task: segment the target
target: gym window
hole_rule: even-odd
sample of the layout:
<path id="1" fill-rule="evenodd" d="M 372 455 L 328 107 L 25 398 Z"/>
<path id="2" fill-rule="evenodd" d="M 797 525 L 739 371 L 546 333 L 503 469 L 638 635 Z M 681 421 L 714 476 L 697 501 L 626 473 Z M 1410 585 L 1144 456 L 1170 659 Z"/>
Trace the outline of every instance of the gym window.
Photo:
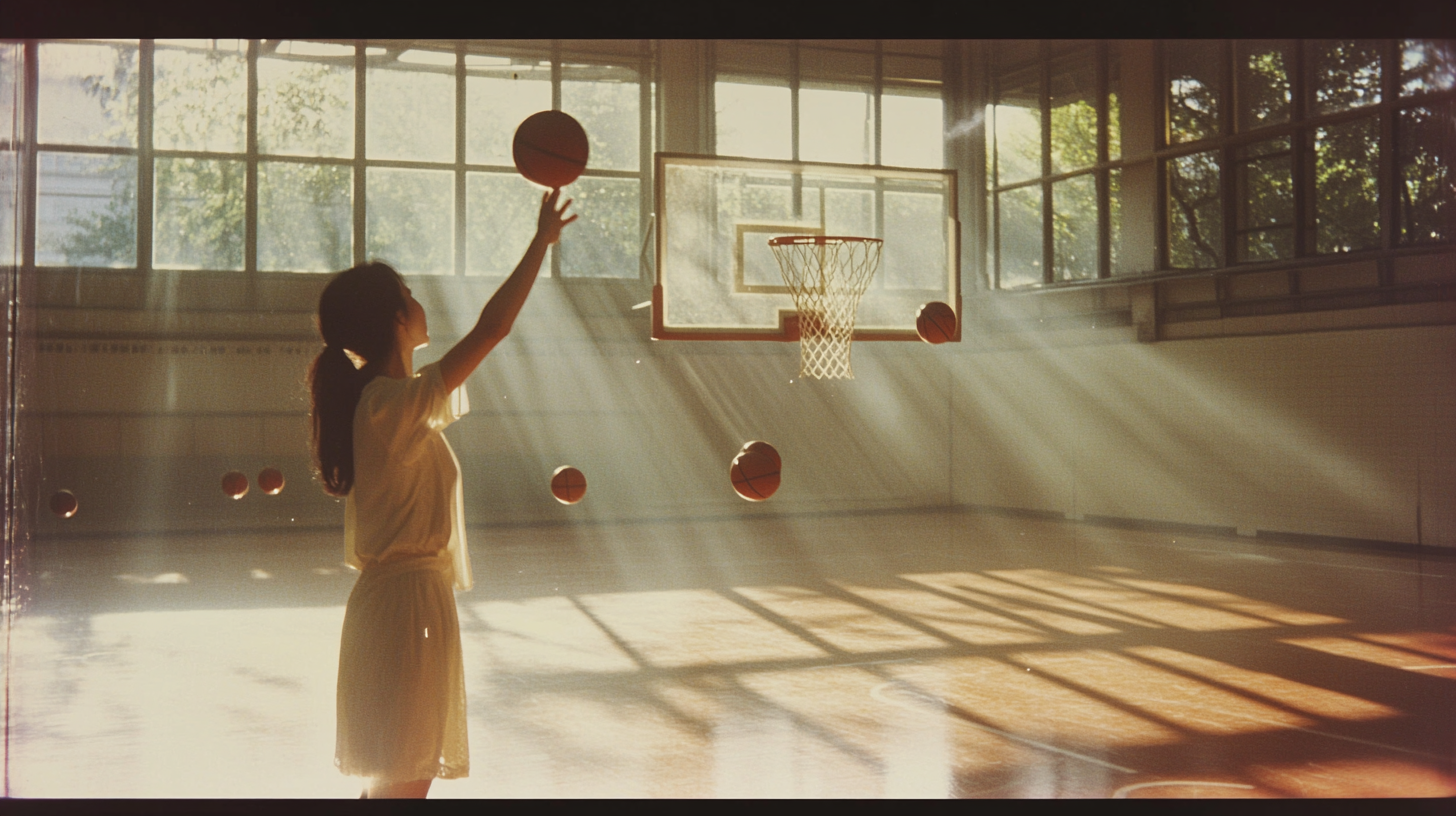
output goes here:
<path id="1" fill-rule="evenodd" d="M 987 171 L 991 196 L 990 264 L 995 287 L 1003 289 L 1148 274 L 1299 264 L 1302 260 L 1379 253 L 1450 243 L 1456 235 L 1456 177 L 1452 173 L 1456 44 L 1448 40 L 1265 40 L 1160 42 L 1156 56 L 1159 90 L 1154 101 L 1126 97 L 1120 82 L 1118 43 L 1002 43 L 991 75 Z M 1123 252 L 1123 214 L 1131 205 L 1148 211 L 1156 226 L 1156 251 L 1145 261 L 1130 261 Z M 1121 143 L 1151 136 L 1153 165 L 1123 162 Z M 1153 133 L 1130 133 L 1123 110 L 1150 102 Z"/>
<path id="2" fill-rule="evenodd" d="M 428 41 L 71 40 L 27 44 L 23 65 L 5 65 L 4 71 L 25 74 L 35 133 L 18 172 L 33 173 L 33 225 L 21 247 L 27 266 L 240 272 L 331 272 L 371 257 L 389 261 L 407 275 L 508 275 L 532 235 L 541 190 L 517 175 L 510 154 L 511 137 L 518 122 L 539 109 L 566 109 L 582 122 L 592 141 L 592 165 L 570 189 L 582 224 L 553 249 L 546 274 L 583 278 L 640 278 L 639 244 L 646 217 L 653 109 L 650 50 L 645 42 L 475 41 L 464 43 Z"/>

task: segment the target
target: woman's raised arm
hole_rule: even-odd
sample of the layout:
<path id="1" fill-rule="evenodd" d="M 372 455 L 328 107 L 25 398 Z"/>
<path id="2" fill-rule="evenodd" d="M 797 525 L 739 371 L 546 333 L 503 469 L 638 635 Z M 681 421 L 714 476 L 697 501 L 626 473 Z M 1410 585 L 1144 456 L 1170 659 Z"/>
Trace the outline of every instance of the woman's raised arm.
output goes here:
<path id="1" fill-rule="evenodd" d="M 485 305 L 474 328 L 444 355 L 440 363 L 441 374 L 448 391 L 458 388 L 496 345 L 508 335 L 536 279 L 547 248 L 558 241 L 563 227 L 575 220 L 578 216 L 563 217 L 571 202 L 569 198 L 559 209 L 555 206 L 561 190 L 553 189 L 543 197 L 538 219 L 538 228 L 527 250 L 516 268 Z"/>

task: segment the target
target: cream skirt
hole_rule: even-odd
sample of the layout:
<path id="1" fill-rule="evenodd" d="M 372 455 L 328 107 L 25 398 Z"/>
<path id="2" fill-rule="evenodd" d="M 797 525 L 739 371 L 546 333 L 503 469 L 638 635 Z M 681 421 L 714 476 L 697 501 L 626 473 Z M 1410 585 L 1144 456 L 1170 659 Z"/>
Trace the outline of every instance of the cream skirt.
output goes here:
<path id="1" fill-rule="evenodd" d="M 432 557 L 367 567 L 358 579 L 348 601 L 342 635 L 337 691 L 337 735 L 335 764 L 343 774 L 390 782 L 466 777 L 469 769 L 463 663 L 449 555 Z"/>

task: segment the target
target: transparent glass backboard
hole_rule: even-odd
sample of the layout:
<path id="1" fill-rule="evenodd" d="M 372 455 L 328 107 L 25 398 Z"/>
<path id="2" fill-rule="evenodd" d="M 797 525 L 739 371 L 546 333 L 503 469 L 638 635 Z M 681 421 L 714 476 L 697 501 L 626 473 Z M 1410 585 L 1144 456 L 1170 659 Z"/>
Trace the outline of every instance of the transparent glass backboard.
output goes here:
<path id="1" fill-rule="evenodd" d="M 745 340 L 797 340 L 794 304 L 767 241 L 782 234 L 872 237 L 884 240 L 880 265 L 859 306 L 855 327 L 855 340 L 917 340 L 915 314 L 923 303 L 941 300 L 960 313 L 958 234 L 955 171 L 657 153 L 656 158 L 656 284 L 652 295 L 654 339 Z"/>

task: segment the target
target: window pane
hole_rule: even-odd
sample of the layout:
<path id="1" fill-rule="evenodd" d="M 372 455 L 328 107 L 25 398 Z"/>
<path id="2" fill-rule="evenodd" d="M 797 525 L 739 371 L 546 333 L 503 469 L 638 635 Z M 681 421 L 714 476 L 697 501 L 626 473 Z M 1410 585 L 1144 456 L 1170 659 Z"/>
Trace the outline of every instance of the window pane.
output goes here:
<path id="1" fill-rule="evenodd" d="M 640 276 L 639 260 L 642 238 L 640 222 L 640 182 L 635 179 L 617 179 L 582 177 L 572 186 L 573 210 L 582 216 L 567 229 L 558 245 L 561 255 L 560 269 L 562 277 L 635 278 Z"/>
<path id="2" fill-rule="evenodd" d="M 385 261 L 403 274 L 453 274 L 453 172 L 444 170 L 413 170 L 370 167 L 366 173 L 366 255 Z"/>
<path id="3" fill-rule="evenodd" d="M 507 276 L 521 259 L 535 231 L 542 190 L 517 174 L 493 173 L 468 173 L 466 177 L 466 212 L 467 224 L 466 247 L 466 274 L 498 276 Z M 550 268 L 550 254 L 542 263 L 543 273 Z M 580 218 L 563 233 L 568 235 L 581 223 Z M 578 208 L 574 203 L 571 211 L 576 212 Z"/>
<path id="4" fill-rule="evenodd" d="M 1120 114 L 1121 91 L 1120 56 L 1116 44 L 1110 44 L 1108 50 L 1108 157 L 1112 162 L 1121 158 L 1121 134 L 1122 122 Z"/>
<path id="5" fill-rule="evenodd" d="M 635 171 L 640 168 L 641 88 L 636 72 L 625 68 L 589 68 L 582 65 L 567 74 L 591 74 L 600 77 L 594 80 L 564 80 L 561 87 L 562 109 L 580 122 L 588 135 L 590 151 L 588 167 L 599 169 Z"/>
<path id="6" fill-rule="evenodd" d="M 1452 168 L 1456 161 L 1456 126 L 1452 126 L 1455 113 L 1449 103 L 1439 107 L 1419 107 L 1401 111 L 1398 126 L 1399 139 L 1401 238 L 1403 244 L 1456 239 L 1456 174 Z"/>
<path id="7" fill-rule="evenodd" d="M 260 162 L 258 174 L 258 269 L 267 271 L 326 272 L 344 269 L 352 265 L 352 168 L 347 166 L 303 164 L 288 162 Z"/>
<path id="8" fill-rule="evenodd" d="M 138 105 L 138 61 L 136 48 L 122 45 L 43 44 L 39 48 L 38 140 L 43 143 L 54 143 L 135 147 L 137 143 Z"/>
<path id="9" fill-rule="evenodd" d="M 895 94 L 885 91 L 881 98 L 881 164 L 893 166 L 939 168 L 944 167 L 944 106 L 939 96 L 912 96 Z"/>
<path id="10" fill-rule="evenodd" d="M 1121 181 L 1122 170 L 1117 167 L 1108 172 L 1109 196 L 1109 258 L 1110 274 L 1114 276 L 1137 270 L 1123 267 L 1126 254 L 1122 249 L 1123 231 L 1122 232 Z"/>
<path id="11" fill-rule="evenodd" d="M 1286 122 L 1290 119 L 1292 92 L 1289 71 L 1293 63 L 1293 43 L 1282 41 L 1242 41 L 1237 44 L 1236 66 L 1238 87 L 1238 127 L 1240 131 Z"/>
<path id="12" fill-rule="evenodd" d="M 1309 83 L 1313 96 L 1310 108 L 1312 114 L 1329 113 L 1380 102 L 1381 44 L 1373 40 L 1306 40 Z"/>
<path id="13" fill-rule="evenodd" d="M 466 162 L 474 164 L 513 165 L 512 148 L 515 130 L 529 115 L 552 108 L 552 93 L 549 71 L 532 71 L 530 66 L 520 66 L 518 70 L 504 76 L 466 76 L 467 107 L 466 116 Z"/>
<path id="14" fill-rule="evenodd" d="M 10 194 L 0 195 L 0 266 L 18 266 L 21 261 L 21 252 L 17 242 L 18 230 L 17 196 Z M 17 190 L 19 186 L 17 152 L 13 150 L 0 150 L 0 189 L 8 192 Z M 0 46 L 0 50 L 4 50 L 6 46 Z"/>
<path id="15" fill-rule="evenodd" d="M 1237 260 L 1243 262 L 1281 259 L 1293 256 L 1294 207 L 1292 161 L 1290 140 L 1286 137 L 1239 148 L 1236 169 L 1236 182 L 1238 190 Z"/>
<path id="16" fill-rule="evenodd" d="M 944 287 L 947 275 L 943 260 L 947 241 L 943 197 L 938 194 L 886 191 L 884 195 L 884 241 L 879 275 L 885 288 L 933 290 Z"/>
<path id="17" fill-rule="evenodd" d="M 38 159 L 37 237 L 36 260 L 38 265 L 59 265 L 117 267 L 133 267 L 136 263 L 136 193 L 137 165 L 135 157 L 86 155 L 40 152 Z"/>
<path id="18" fill-rule="evenodd" d="M 243 268 L 245 163 L 240 161 L 158 158 L 155 163 L 155 212 L 153 230 L 153 263 L 156 268 L 231 270 Z"/>
<path id="19" fill-rule="evenodd" d="M 715 85 L 716 129 L 716 155 L 777 159 L 790 159 L 792 155 L 791 99 L 789 87 L 719 82 Z"/>
<path id="20" fill-rule="evenodd" d="M 368 158 L 377 159 L 453 162 L 455 127 L 455 79 L 453 74 L 369 67 L 366 100 L 366 151 Z"/>
<path id="21" fill-rule="evenodd" d="M 241 153 L 246 149 L 247 61 L 240 40 L 200 40 L 196 49 L 156 48 L 154 64 L 154 145 L 160 149 L 170 149 Z"/>
<path id="22" fill-rule="evenodd" d="M 1165 50 L 1167 65 L 1167 100 L 1169 120 L 1169 139 L 1171 143 L 1191 142 L 1216 136 L 1220 131 L 1219 97 L 1221 90 L 1220 50 L 1223 44 L 1215 41 L 1170 41 Z"/>
<path id="23" fill-rule="evenodd" d="M 1400 80 L 1402 94 L 1407 95 L 1448 90 L 1456 86 L 1456 40 L 1403 40 L 1401 44 L 1402 59 Z"/>
<path id="24" fill-rule="evenodd" d="M 1377 248 L 1379 243 L 1378 172 L 1379 141 L 1378 120 L 1373 117 L 1339 125 L 1315 129 L 1315 181 L 1316 251 L 1322 253 Z"/>
<path id="25" fill-rule="evenodd" d="M 1039 184 L 998 194 L 999 213 L 999 276 L 1001 289 L 1043 283 L 1042 188 Z"/>
<path id="26" fill-rule="evenodd" d="M 1040 176 L 1042 172 L 1042 156 L 1039 71 L 1032 70 L 1017 73 L 999 84 L 994 119 L 997 185 L 1001 186 Z"/>
<path id="27" fill-rule="evenodd" d="M 328 63 L 294 60 L 259 58 L 258 63 L 258 148 L 264 154 L 330 157 L 352 157 L 354 152 L 355 112 L 355 84 L 352 60 Z"/>
<path id="28" fill-rule="evenodd" d="M 800 159 L 807 161 L 819 161 L 858 164 L 874 164 L 873 96 L 869 92 L 807 88 L 801 88 L 799 95 L 799 107 Z"/>
<path id="29" fill-rule="evenodd" d="M 1052 185 L 1053 207 L 1053 258 L 1054 280 L 1071 280 L 1097 278 L 1098 220 L 1095 181 L 1093 174 L 1085 174 L 1057 182 Z"/>
<path id="30" fill-rule="evenodd" d="M 1059 173 L 1093 165 L 1097 160 L 1096 71 L 1092 53 L 1086 52 L 1054 67 L 1050 77 L 1050 112 L 1052 173 Z"/>
<path id="31" fill-rule="evenodd" d="M 1166 165 L 1169 193 L 1169 264 L 1175 268 L 1207 268 L 1223 266 L 1220 171 L 1216 152 L 1204 152 L 1170 160 Z"/>

